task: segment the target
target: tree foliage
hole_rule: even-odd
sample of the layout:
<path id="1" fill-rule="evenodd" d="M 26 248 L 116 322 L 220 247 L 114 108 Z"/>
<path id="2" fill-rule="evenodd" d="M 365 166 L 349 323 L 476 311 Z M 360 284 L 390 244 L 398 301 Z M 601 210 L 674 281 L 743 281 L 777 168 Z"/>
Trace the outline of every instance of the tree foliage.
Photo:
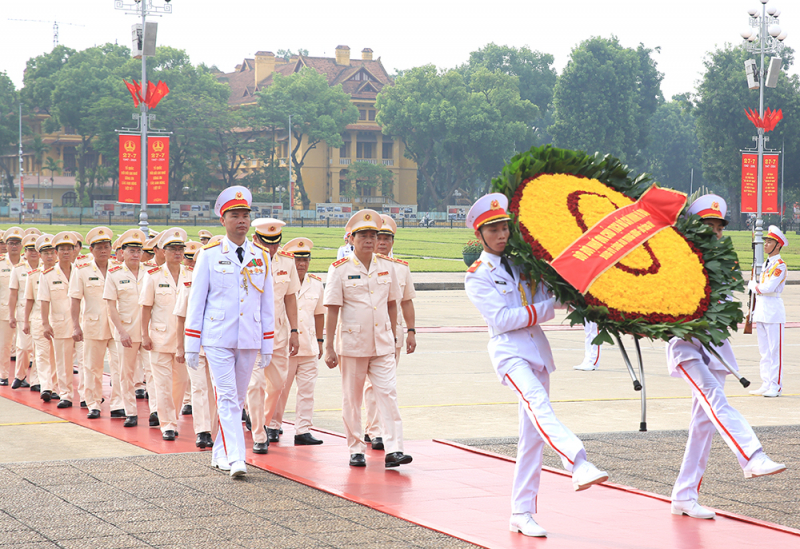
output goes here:
<path id="1" fill-rule="evenodd" d="M 12 81 L 5 72 L 0 72 L 0 157 L 11 156 L 18 145 L 19 136 L 18 115 L 19 95 Z M 13 178 L 13 174 L 7 161 L 0 161 L 0 167 L 3 171 L 1 184 L 5 186 L 11 197 L 15 196 Z"/>
<path id="2" fill-rule="evenodd" d="M 392 171 L 381 164 L 374 164 L 366 162 L 353 162 L 350 166 L 348 170 L 343 170 L 340 180 L 346 182 L 345 186 L 340 186 L 340 194 L 352 199 L 358 196 L 369 195 L 372 189 L 380 189 L 383 197 L 393 197 L 393 185 L 394 183 Z"/>

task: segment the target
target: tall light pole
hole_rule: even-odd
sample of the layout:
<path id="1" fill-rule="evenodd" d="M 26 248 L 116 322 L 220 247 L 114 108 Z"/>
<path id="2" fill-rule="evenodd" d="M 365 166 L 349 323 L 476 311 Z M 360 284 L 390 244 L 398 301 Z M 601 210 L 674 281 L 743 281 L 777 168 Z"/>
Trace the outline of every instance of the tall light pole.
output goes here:
<path id="1" fill-rule="evenodd" d="M 22 223 L 24 223 L 25 202 L 24 191 L 24 177 L 23 172 L 24 164 L 22 134 L 22 117 L 21 100 L 19 106 L 19 164 L 20 186 L 20 210 Z"/>
<path id="2" fill-rule="evenodd" d="M 760 0 L 762 6 L 760 16 L 758 8 L 749 9 L 749 28 L 740 34 L 745 40 L 744 46 L 749 52 L 761 55 L 757 75 L 759 94 L 759 116 L 763 121 L 764 113 L 764 97 L 765 79 L 767 75 L 765 68 L 765 55 L 778 56 L 782 51 L 787 33 L 780 28 L 778 18 L 781 12 L 777 8 L 765 6 L 770 0 Z M 764 140 L 765 129 L 758 127 L 757 146 L 758 161 L 757 172 L 757 202 L 756 223 L 754 239 L 756 268 L 756 276 L 760 275 L 762 265 L 764 261 L 764 251 L 762 205 Z M 778 62 L 776 71 L 780 70 L 780 58 Z"/>
<path id="3" fill-rule="evenodd" d="M 294 191 L 292 181 L 292 125 L 291 121 L 292 115 L 289 115 L 288 138 L 287 162 L 289 167 L 289 178 L 288 182 L 289 198 L 289 226 L 292 223 Z"/>
<path id="4" fill-rule="evenodd" d="M 139 225 L 144 231 L 148 226 L 147 201 L 147 158 L 149 153 L 148 148 L 147 134 L 149 118 L 147 106 L 143 100 L 140 104 L 140 118 L 141 146 L 140 150 L 141 166 L 140 200 L 141 204 Z M 144 49 L 146 22 L 147 15 L 161 16 L 172 12 L 171 0 L 164 0 L 165 4 L 161 6 L 153 6 L 153 0 L 134 0 L 134 4 L 127 4 L 122 0 L 114 0 L 115 9 L 124 11 L 141 17 L 142 50 Z M 146 97 L 148 84 L 146 72 L 146 54 L 142 51 L 141 60 L 141 90 L 142 98 Z"/>

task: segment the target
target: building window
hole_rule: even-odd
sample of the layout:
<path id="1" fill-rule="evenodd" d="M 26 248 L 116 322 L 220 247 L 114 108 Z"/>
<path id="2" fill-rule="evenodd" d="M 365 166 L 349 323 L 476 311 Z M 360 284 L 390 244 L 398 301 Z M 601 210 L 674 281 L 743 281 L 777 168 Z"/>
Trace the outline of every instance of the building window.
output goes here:
<path id="1" fill-rule="evenodd" d="M 374 121 L 376 116 L 376 111 L 374 110 L 369 110 L 369 119 L 370 121 Z"/>
<path id="2" fill-rule="evenodd" d="M 357 159 L 373 159 L 374 150 L 373 143 L 359 141 L 357 144 Z"/>
<path id="3" fill-rule="evenodd" d="M 393 143 L 388 141 L 388 143 L 384 141 L 382 145 L 382 159 L 393 159 Z"/>
<path id="4" fill-rule="evenodd" d="M 360 109 L 359 112 L 359 120 L 366 120 L 367 116 L 367 110 L 365 109 Z"/>
<path id="5" fill-rule="evenodd" d="M 77 193 L 74 191 L 67 191 L 62 196 L 62 206 L 65 207 L 72 206 L 76 206 L 77 202 Z"/>
<path id="6" fill-rule="evenodd" d="M 344 142 L 342 146 L 339 149 L 339 154 L 340 158 L 350 158 L 350 147 L 351 143 L 349 142 Z"/>

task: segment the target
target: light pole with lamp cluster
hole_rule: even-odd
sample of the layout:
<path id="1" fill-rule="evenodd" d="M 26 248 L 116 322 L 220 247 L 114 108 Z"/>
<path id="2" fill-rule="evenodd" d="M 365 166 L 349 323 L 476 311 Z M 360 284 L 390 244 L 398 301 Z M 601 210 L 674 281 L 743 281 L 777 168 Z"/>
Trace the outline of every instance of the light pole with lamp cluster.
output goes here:
<path id="1" fill-rule="evenodd" d="M 760 11 L 756 8 L 749 9 L 749 27 L 740 34 L 745 40 L 744 45 L 747 51 L 760 55 L 760 64 L 757 68 L 754 61 L 748 60 L 745 64 L 750 89 L 759 88 L 759 118 L 764 119 L 764 87 L 776 87 L 781 64 L 780 54 L 784 47 L 784 41 L 788 33 L 780 28 L 778 17 L 781 12 L 777 8 L 765 6 L 770 0 L 760 0 L 762 7 Z M 756 268 L 756 275 L 759 276 L 764 259 L 763 221 L 762 216 L 763 165 L 765 129 L 759 126 L 757 140 L 758 165 L 757 170 L 757 202 L 756 223 L 754 239 Z M 764 70 L 766 54 L 772 56 L 768 72 Z"/>

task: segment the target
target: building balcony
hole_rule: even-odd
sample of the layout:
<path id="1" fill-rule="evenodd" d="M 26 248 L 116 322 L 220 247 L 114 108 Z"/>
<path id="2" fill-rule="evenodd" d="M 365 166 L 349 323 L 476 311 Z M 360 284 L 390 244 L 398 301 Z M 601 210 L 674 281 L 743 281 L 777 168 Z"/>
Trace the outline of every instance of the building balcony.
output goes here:
<path id="1" fill-rule="evenodd" d="M 393 166 L 394 164 L 393 159 L 383 159 L 382 162 L 384 166 Z"/>

